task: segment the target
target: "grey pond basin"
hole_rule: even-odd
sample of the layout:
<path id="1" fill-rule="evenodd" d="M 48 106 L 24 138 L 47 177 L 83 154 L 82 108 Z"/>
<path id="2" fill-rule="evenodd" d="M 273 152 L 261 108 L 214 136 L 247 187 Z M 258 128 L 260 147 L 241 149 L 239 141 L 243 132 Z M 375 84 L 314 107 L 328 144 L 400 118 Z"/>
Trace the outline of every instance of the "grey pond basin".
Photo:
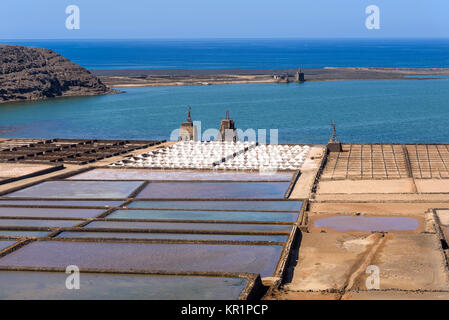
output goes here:
<path id="1" fill-rule="evenodd" d="M 124 201 L 107 201 L 85 200 L 0 200 L 0 205 L 25 205 L 29 206 L 32 205 L 37 206 L 35 205 L 44 206 L 80 206 L 105 207 L 109 207 L 120 206 Z"/>
<path id="2" fill-rule="evenodd" d="M 87 228 L 110 228 L 133 229 L 158 229 L 181 230 L 222 230 L 245 231 L 284 231 L 288 232 L 292 229 L 292 225 L 284 225 L 280 224 L 276 225 L 272 224 L 235 224 L 213 223 L 186 223 L 182 222 L 178 223 L 170 222 L 125 222 L 117 221 L 93 221 L 84 227 Z"/>
<path id="3" fill-rule="evenodd" d="M 14 241 L 4 240 L 0 240 L 0 251 L 10 246 L 16 242 Z"/>
<path id="4" fill-rule="evenodd" d="M 5 256 L 0 259 L 0 266 L 65 267 L 69 265 L 76 265 L 80 268 L 93 268 L 129 270 L 130 269 L 180 271 L 206 271 L 239 273 L 244 272 L 259 274 L 263 277 L 272 276 L 284 247 L 279 245 L 215 245 L 197 244 L 161 244 L 106 242 L 41 241 L 37 241 L 29 244 Z"/>
<path id="5" fill-rule="evenodd" d="M 72 227 L 82 222 L 83 221 L 77 220 L 47 220 L 27 219 L 0 219 L 0 228 L 5 226 L 10 227 Z"/>
<path id="6" fill-rule="evenodd" d="M 28 208 L 6 207 L 0 207 L 0 217 L 35 217 L 62 218 L 92 218 L 98 216 L 105 211 L 102 209 L 79 209 L 57 208 Z"/>
<path id="7" fill-rule="evenodd" d="M 33 231 L 5 230 L 0 230 L 0 237 L 39 237 L 44 236 L 49 234 L 49 232 L 47 231 Z"/>
<path id="8" fill-rule="evenodd" d="M 314 227 L 319 228 L 329 228 L 333 230 L 342 232 L 351 231 L 366 231 L 370 232 L 379 231 L 413 231 L 417 229 L 419 225 L 418 220 L 407 217 L 375 217 L 353 216 L 334 216 L 332 217 L 320 218 L 314 221 Z"/>
<path id="9" fill-rule="evenodd" d="M 130 300 L 233 300 L 237 299 L 245 287 L 248 280 L 240 278 L 209 277 L 195 276 L 173 276 L 117 274 L 83 273 L 80 279 L 80 290 L 67 290 L 66 285 L 67 274 L 63 272 L 40 272 L 18 271 L 0 271 L 0 300 L 13 299 L 17 300 L 30 299 L 46 300 L 51 299 L 62 300 L 66 299 L 75 300 L 79 299 L 94 300 L 102 299 L 107 300 L 125 299 Z"/>
<path id="10" fill-rule="evenodd" d="M 158 199 L 247 199 L 282 199 L 286 191 L 290 184 L 289 182 L 219 182 L 215 183 L 211 182 L 152 182 L 138 194 L 137 198 Z"/>
<path id="11" fill-rule="evenodd" d="M 126 198 L 136 189 L 142 184 L 142 182 L 136 181 L 48 181 L 5 195 L 7 197 L 52 198 L 78 198 L 82 199 L 95 198 L 101 199 L 116 198 Z"/>
<path id="12" fill-rule="evenodd" d="M 114 232 L 63 232 L 57 236 L 63 238 L 97 238 L 142 239 L 158 239 L 181 240 L 208 240 L 231 241 L 263 241 L 286 242 L 289 236 L 265 235 L 234 235 L 212 234 L 197 234 L 175 233 L 158 233 Z"/>
<path id="13" fill-rule="evenodd" d="M 173 181 L 200 180 L 205 181 L 209 180 L 222 181 L 291 181 L 293 174 L 291 173 L 263 174 L 256 173 L 230 172 L 219 172 L 183 171 L 154 171 L 134 169 L 95 169 L 71 177 L 68 179 L 83 180 L 134 180 Z"/>
<path id="14" fill-rule="evenodd" d="M 164 209 L 205 209 L 214 210 L 218 209 L 223 210 L 252 210 L 256 211 L 260 210 L 269 211 L 294 211 L 298 212 L 301 209 L 302 201 L 259 201 L 255 200 L 251 201 L 246 201 L 244 200 L 238 201 L 164 201 L 153 200 L 155 201 L 134 201 L 126 206 L 132 208 Z"/>
<path id="15" fill-rule="evenodd" d="M 130 219 L 179 220 L 202 220 L 237 221 L 261 221 L 263 222 L 276 221 L 295 222 L 298 218 L 299 213 L 293 212 L 267 212 L 223 211 L 186 211 L 180 210 L 176 211 L 168 210 L 117 210 L 107 216 L 107 218 Z"/>

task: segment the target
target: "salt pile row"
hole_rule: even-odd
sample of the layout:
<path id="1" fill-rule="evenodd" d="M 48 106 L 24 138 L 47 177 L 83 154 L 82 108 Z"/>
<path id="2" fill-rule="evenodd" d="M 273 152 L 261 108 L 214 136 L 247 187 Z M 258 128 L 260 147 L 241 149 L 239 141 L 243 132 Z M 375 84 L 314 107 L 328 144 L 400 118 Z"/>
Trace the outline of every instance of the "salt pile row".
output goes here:
<path id="1" fill-rule="evenodd" d="M 154 168 L 172 168 L 181 169 L 190 168 L 194 169 L 213 168 L 215 163 L 221 162 L 222 160 L 232 158 L 235 154 L 240 154 L 256 146 L 256 142 L 226 142 L 216 141 L 206 142 L 184 141 L 156 151 L 147 153 L 136 156 L 111 164 L 111 166 L 143 167 Z"/>
<path id="2" fill-rule="evenodd" d="M 179 142 L 169 147 L 135 156 L 111 164 L 111 166 L 119 166 L 153 168 L 192 169 L 212 169 L 249 170 L 266 170 L 266 172 L 280 170 L 299 170 L 305 161 L 310 150 L 310 146 L 290 145 L 258 145 L 254 142 L 223 142 L 219 141 L 203 142 L 198 142 L 190 141 L 188 142 Z"/>
<path id="3" fill-rule="evenodd" d="M 282 170 L 299 170 L 305 161 L 310 150 L 310 146 L 290 145 L 260 145 L 227 161 L 218 165 L 217 168 L 222 169 L 253 170 L 265 170 L 269 171 Z"/>

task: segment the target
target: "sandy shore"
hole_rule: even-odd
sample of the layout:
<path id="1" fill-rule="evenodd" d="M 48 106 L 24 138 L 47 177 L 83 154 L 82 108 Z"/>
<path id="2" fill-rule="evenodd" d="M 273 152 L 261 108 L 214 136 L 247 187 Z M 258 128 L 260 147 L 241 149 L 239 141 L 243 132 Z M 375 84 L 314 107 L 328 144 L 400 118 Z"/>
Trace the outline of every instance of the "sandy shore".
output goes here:
<path id="1" fill-rule="evenodd" d="M 140 70 L 93 70 L 90 72 L 99 77 L 106 84 L 113 87 L 142 87 L 165 86 L 202 85 L 225 84 L 260 83 L 294 82 L 297 69 L 264 69 L 260 70 L 240 69 L 206 70 L 160 69 L 145 69 Z M 435 79 L 431 76 L 437 76 L 437 79 L 449 79 L 449 68 L 371 68 L 361 67 L 339 68 L 328 67 L 320 69 L 303 69 L 306 81 L 326 81 L 349 80 L 418 80 Z M 280 81 L 276 76 L 284 76 Z M 288 74 L 288 81 L 284 78 Z"/>

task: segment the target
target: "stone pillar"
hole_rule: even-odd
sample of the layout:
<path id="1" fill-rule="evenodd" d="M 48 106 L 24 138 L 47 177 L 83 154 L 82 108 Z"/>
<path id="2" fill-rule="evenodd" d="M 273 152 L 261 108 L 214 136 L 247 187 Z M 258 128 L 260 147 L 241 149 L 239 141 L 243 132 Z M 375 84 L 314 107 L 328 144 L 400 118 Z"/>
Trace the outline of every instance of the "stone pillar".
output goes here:
<path id="1" fill-rule="evenodd" d="M 181 124 L 179 132 L 179 141 L 196 141 L 197 139 L 196 127 L 194 125 L 191 119 L 191 109 L 189 106 L 188 111 L 187 120 Z"/>
<path id="2" fill-rule="evenodd" d="M 336 124 L 332 122 L 331 126 L 333 131 L 332 136 L 329 141 L 327 148 L 329 152 L 342 152 L 342 143 L 338 141 L 336 133 Z"/>
<path id="3" fill-rule="evenodd" d="M 226 110 L 226 118 L 225 120 L 221 120 L 221 125 L 219 131 L 219 139 L 222 141 L 229 141 L 236 142 L 237 140 L 237 134 L 234 120 L 230 120 L 229 117 L 229 112 L 230 111 Z"/>

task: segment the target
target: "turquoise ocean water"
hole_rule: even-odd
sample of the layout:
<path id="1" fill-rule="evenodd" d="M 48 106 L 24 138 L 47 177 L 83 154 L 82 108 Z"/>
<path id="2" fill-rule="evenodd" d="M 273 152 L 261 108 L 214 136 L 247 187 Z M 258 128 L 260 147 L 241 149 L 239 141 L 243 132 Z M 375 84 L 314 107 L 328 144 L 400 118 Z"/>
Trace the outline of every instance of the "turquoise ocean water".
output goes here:
<path id="1" fill-rule="evenodd" d="M 280 143 L 326 143 L 330 135 L 329 124 L 333 119 L 337 124 L 338 134 L 343 141 L 360 142 L 428 142 L 449 142 L 449 81 L 436 78 L 436 80 L 307 82 L 303 84 L 257 84 L 138 88 L 127 88 L 125 94 L 78 98 L 66 98 L 37 102 L 0 105 L 0 137 L 139 139 L 168 139 L 172 130 L 178 127 L 185 118 L 187 105 L 191 105 L 193 119 L 202 121 L 202 129 L 217 128 L 227 108 L 240 129 L 278 129 Z M 339 66 L 404 67 L 449 67 L 449 40 L 402 40 L 398 39 L 380 40 L 254 40 L 40 40 L 0 41 L 6 43 L 51 48 L 88 69 L 117 69 L 176 68 L 190 69 L 251 68 L 256 69 Z"/>
<path id="2" fill-rule="evenodd" d="M 135 139 L 168 139 L 172 130 L 178 127 L 186 116 L 187 104 L 192 105 L 192 119 L 202 121 L 202 129 L 218 128 L 227 108 L 240 129 L 279 129 L 279 143 L 327 143 L 330 135 L 329 124 L 333 119 L 338 125 L 338 133 L 341 140 L 366 143 L 385 142 L 411 143 L 418 142 L 449 143 L 449 82 L 445 80 L 406 80 L 400 81 L 345 81 L 307 82 L 303 84 L 252 84 L 140 88 L 127 88 L 124 94 L 77 98 L 62 98 L 41 102 L 15 103 L 0 106 L 0 128 L 2 137 L 81 138 Z"/>

